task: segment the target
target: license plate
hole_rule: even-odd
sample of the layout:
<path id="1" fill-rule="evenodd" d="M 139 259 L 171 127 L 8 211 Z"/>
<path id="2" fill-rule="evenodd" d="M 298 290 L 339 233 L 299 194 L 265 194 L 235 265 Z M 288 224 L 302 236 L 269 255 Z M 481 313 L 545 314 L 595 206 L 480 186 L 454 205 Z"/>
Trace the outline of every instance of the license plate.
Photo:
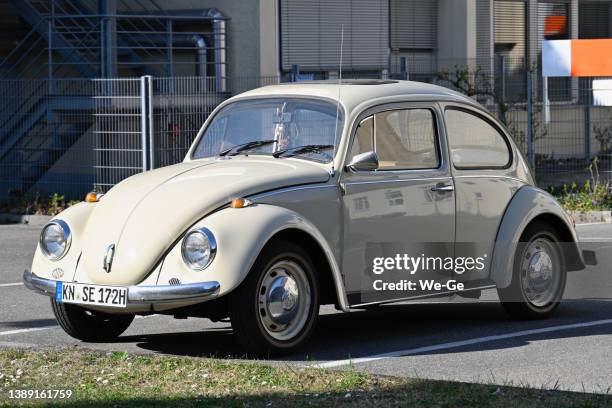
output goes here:
<path id="1" fill-rule="evenodd" d="M 93 285 L 88 284 L 72 283 L 57 281 L 56 288 L 55 298 L 57 302 L 114 307 L 123 308 L 127 306 L 127 295 L 128 289 L 124 287 Z"/>

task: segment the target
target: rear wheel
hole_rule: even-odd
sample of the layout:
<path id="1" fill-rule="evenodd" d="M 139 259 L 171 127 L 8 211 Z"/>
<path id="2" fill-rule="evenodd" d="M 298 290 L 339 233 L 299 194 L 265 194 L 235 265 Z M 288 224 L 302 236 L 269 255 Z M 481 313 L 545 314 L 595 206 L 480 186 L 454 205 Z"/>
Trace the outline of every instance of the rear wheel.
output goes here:
<path id="1" fill-rule="evenodd" d="M 52 298 L 51 301 L 52 309 L 59 324 L 66 333 L 72 337 L 83 341 L 98 342 L 113 340 L 123 333 L 130 325 L 134 319 L 134 315 L 115 315 L 89 310 L 73 304 L 59 303 Z"/>
<path id="2" fill-rule="evenodd" d="M 243 347 L 249 351 L 258 355 L 290 353 L 306 343 L 314 329 L 319 309 L 319 292 L 318 283 L 312 262 L 308 254 L 295 244 L 284 242 L 278 242 L 265 248 L 256 261 L 244 282 L 235 290 L 230 302 L 230 317 L 234 333 Z"/>
<path id="3" fill-rule="evenodd" d="M 515 255 L 512 281 L 509 287 L 498 290 L 503 307 L 512 317 L 531 319 L 542 318 L 550 316 L 558 306 L 562 298 L 566 282 L 566 266 L 558 234 L 555 229 L 544 223 L 535 223 L 527 228 L 522 236 Z"/>

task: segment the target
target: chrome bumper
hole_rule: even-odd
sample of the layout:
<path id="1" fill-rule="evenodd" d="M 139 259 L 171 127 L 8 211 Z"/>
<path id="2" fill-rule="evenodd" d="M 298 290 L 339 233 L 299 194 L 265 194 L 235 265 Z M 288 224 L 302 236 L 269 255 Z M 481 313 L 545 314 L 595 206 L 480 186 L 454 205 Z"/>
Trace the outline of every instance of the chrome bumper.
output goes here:
<path id="1" fill-rule="evenodd" d="M 128 287 L 128 305 L 138 305 L 205 301 L 217 296 L 220 289 L 220 285 L 217 281 L 188 284 L 178 285 L 142 286 L 133 285 Z M 23 275 L 23 279 L 25 286 L 34 291 L 50 296 L 55 296 L 56 281 L 39 277 L 30 271 L 26 270 Z"/>

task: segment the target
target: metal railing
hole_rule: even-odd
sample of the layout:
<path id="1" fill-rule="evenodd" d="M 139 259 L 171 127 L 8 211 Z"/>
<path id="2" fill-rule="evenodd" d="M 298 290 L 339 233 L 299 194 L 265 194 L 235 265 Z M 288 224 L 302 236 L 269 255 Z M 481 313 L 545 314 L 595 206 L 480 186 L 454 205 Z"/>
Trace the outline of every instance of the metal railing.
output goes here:
<path id="1" fill-rule="evenodd" d="M 131 1 L 119 0 L 116 8 L 122 12 L 100 12 L 96 0 L 11 0 L 12 5 L 32 28 L 18 43 L 10 53 L 0 61 L 0 78 L 40 78 L 71 77 L 84 78 L 107 77 L 133 77 L 145 74 L 165 76 L 227 76 L 225 57 L 227 40 L 224 17 L 213 9 L 195 10 L 181 14 L 171 13 L 163 9 L 154 0 Z"/>
<path id="2" fill-rule="evenodd" d="M 59 192 L 69 197 L 79 197 L 96 185 L 105 191 L 125 178 L 139 172 L 180 162 L 206 119 L 215 107 L 230 96 L 252 88 L 279 82 L 277 77 L 245 77 L 227 78 L 227 92 L 215 92 L 216 77 L 160 77 L 144 76 L 139 78 L 103 79 L 83 79 L 0 81 L 0 90 L 3 94 L 24 95 L 0 103 L 0 200 L 11 192 L 26 194 Z M 612 175 L 612 107 L 595 103 L 594 91 L 598 92 L 598 102 L 607 91 L 612 100 L 612 90 L 593 89 L 592 79 L 549 83 L 550 105 L 550 122 L 545 124 L 541 94 L 537 78 L 537 70 L 518 72 L 506 77 L 502 88 L 500 78 L 484 76 L 458 66 L 453 70 L 431 73 L 429 81 L 462 91 L 476 99 L 504 121 L 511 135 L 530 160 L 540 185 L 589 179 L 589 165 L 594 158 L 598 158 L 601 177 L 610 179 Z M 399 78 L 401 73 L 371 74 L 376 77 Z M 15 121 L 8 112 L 19 111 L 22 118 L 38 118 Z M 345 77 L 362 75 L 347 73 Z M 530 89 L 532 98 L 526 98 Z"/>

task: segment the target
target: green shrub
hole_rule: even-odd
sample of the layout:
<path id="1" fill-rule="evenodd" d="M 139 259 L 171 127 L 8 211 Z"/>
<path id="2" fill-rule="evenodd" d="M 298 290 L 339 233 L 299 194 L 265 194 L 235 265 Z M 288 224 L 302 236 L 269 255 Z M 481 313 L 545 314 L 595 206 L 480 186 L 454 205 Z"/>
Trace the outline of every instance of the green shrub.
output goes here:
<path id="1" fill-rule="evenodd" d="M 557 188 L 551 186 L 548 190 L 560 203 L 567 211 L 573 211 L 611 210 L 612 206 L 612 195 L 607 185 L 600 183 L 594 186 L 587 180 L 583 185 L 578 185 L 577 183 L 565 184 Z"/>
<path id="2" fill-rule="evenodd" d="M 64 195 L 53 193 L 48 196 L 44 196 L 38 193 L 34 197 L 21 194 L 13 194 L 6 202 L 0 203 L 0 212 L 19 214 L 25 214 L 48 215 L 54 216 L 67 208 L 80 202 L 80 200 L 66 200 Z"/>
<path id="3" fill-rule="evenodd" d="M 580 186 L 575 182 L 557 187 L 549 187 L 548 190 L 560 203 L 567 211 L 579 211 L 608 210 L 612 209 L 612 189 L 609 181 L 605 182 L 600 181 L 598 166 L 598 159 L 594 158 L 588 167 L 590 175 L 590 179 Z"/>

